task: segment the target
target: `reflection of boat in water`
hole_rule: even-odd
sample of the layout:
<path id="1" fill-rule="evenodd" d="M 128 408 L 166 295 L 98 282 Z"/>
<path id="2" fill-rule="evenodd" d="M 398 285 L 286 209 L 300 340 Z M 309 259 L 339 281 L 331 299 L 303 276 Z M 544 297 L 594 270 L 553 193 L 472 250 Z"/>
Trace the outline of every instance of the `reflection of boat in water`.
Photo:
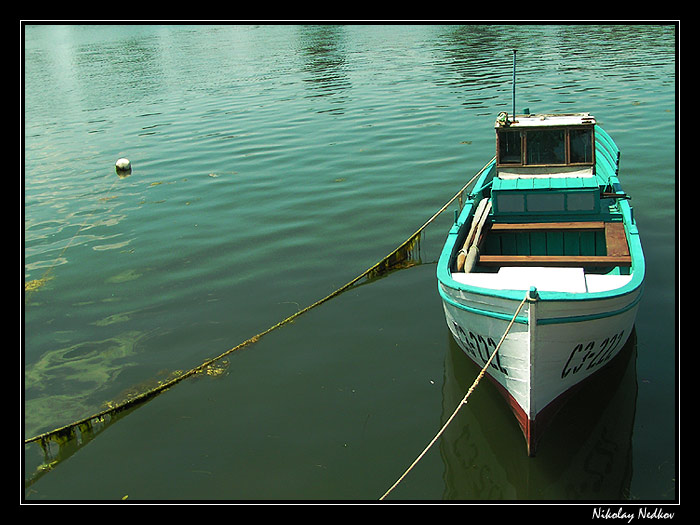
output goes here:
<path id="1" fill-rule="evenodd" d="M 596 374 L 582 383 L 552 420 L 537 458 L 529 458 L 522 454 L 516 424 L 500 397 L 484 390 L 473 396 L 446 430 L 441 440 L 440 448 L 445 466 L 445 499 L 504 500 L 627 500 L 632 471 L 632 436 L 637 394 L 636 363 L 636 335 L 634 331 L 615 358 Z M 463 397 L 465 389 L 479 370 L 450 337 L 450 347 L 446 357 L 443 397 L 443 419 L 447 419 Z M 481 388 L 493 390 L 493 385 L 487 381 Z"/>
<path id="2" fill-rule="evenodd" d="M 557 115 L 502 115 L 496 121 L 496 158 L 482 172 L 448 235 L 437 268 L 438 286 L 448 326 L 460 347 L 481 367 L 487 362 L 504 333 L 508 332 L 487 371 L 511 406 L 525 436 L 529 455 L 534 455 L 544 429 L 567 392 L 590 375 L 597 372 L 618 353 L 632 331 L 644 280 L 644 258 L 634 215 L 618 179 L 619 149 L 588 113 Z M 513 317 L 525 295 L 528 299 L 520 315 Z"/>

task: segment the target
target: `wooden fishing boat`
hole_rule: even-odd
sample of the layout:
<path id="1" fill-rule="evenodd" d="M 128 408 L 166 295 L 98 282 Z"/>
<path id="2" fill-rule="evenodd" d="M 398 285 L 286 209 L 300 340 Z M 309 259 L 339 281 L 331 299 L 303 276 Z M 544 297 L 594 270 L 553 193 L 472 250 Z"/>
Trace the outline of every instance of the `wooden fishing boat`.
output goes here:
<path id="1" fill-rule="evenodd" d="M 523 431 L 529 455 L 534 455 L 544 428 L 572 390 L 611 361 L 631 335 L 642 291 L 645 269 L 644 258 L 633 211 L 618 179 L 619 151 L 613 140 L 588 113 L 572 114 L 515 115 L 502 112 L 496 120 L 496 156 L 482 172 L 455 219 L 439 259 L 437 278 L 448 326 L 461 349 L 483 368 L 504 334 L 508 332 L 486 372 L 508 401 Z M 516 310 L 526 296 L 527 300 L 512 324 Z"/>

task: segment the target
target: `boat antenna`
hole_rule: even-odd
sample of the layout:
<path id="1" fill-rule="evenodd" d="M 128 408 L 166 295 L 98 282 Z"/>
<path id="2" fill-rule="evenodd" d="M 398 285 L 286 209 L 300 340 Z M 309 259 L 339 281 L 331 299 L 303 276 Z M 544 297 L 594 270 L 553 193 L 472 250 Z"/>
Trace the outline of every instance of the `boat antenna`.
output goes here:
<path id="1" fill-rule="evenodd" d="M 513 108 L 512 113 L 512 121 L 515 122 L 515 110 L 516 106 L 515 101 L 515 96 L 516 74 L 516 54 L 517 50 L 513 49 L 513 74 L 512 97 Z"/>

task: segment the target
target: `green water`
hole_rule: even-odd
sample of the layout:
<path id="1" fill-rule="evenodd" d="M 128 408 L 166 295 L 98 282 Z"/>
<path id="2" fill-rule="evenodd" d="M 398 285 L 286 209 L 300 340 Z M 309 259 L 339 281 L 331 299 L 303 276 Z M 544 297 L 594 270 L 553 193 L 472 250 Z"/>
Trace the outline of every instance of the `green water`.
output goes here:
<path id="1" fill-rule="evenodd" d="M 512 49 L 518 49 L 516 105 L 534 112 L 591 112 L 621 148 L 621 178 L 639 224 L 648 270 L 634 341 L 615 368 L 570 403 L 542 442 L 537 458 L 527 458 L 518 425 L 496 391 L 485 382 L 439 442 L 390 496 L 394 500 L 674 500 L 677 489 L 676 205 L 676 34 L 673 25 L 593 26 L 314 25 L 134 26 L 28 25 L 24 27 L 23 282 L 37 281 L 23 305 L 23 439 L 95 413 L 110 403 L 214 357 L 325 296 L 368 268 L 410 236 L 494 155 L 494 116 L 512 108 Z M 361 284 L 229 357 L 221 375 L 189 379 L 113 422 L 84 447 L 72 443 L 47 458 L 37 444 L 23 446 L 26 500 L 378 500 L 434 436 L 478 373 L 449 337 L 436 287 L 435 263 L 454 214 L 451 208 L 424 231 L 416 266 Z M 128 156 L 134 168 L 129 177 L 117 177 L 114 162 Z"/>

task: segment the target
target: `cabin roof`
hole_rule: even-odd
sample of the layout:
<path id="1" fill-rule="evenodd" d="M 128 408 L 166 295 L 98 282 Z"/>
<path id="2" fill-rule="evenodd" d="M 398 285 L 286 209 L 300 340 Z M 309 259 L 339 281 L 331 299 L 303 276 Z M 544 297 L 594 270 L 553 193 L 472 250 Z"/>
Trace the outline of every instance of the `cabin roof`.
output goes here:
<path id="1" fill-rule="evenodd" d="M 596 123 L 595 118 L 588 113 L 576 113 L 572 114 L 542 114 L 516 115 L 514 121 L 510 118 L 506 121 L 497 118 L 495 128 L 521 128 L 534 127 L 565 126 L 592 125 Z"/>

